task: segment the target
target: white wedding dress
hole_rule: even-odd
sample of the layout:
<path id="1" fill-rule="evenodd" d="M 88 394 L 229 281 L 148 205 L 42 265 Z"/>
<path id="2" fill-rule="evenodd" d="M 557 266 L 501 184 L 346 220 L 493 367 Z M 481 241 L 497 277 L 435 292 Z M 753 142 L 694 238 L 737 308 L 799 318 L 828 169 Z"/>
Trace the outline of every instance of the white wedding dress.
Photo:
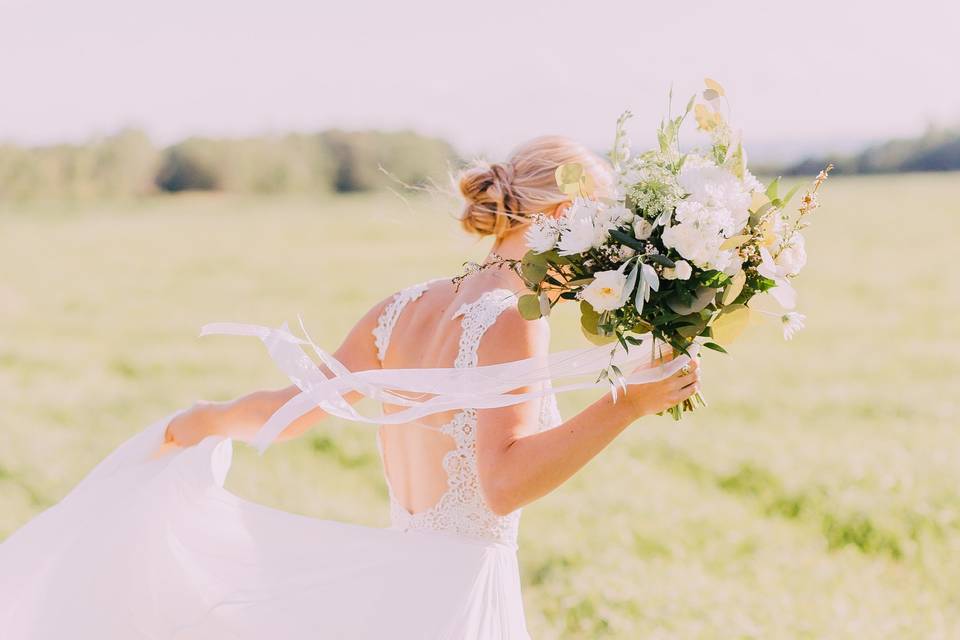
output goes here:
<path id="1" fill-rule="evenodd" d="M 411 514 L 390 491 L 392 527 L 379 529 L 303 517 L 245 501 L 222 487 L 231 463 L 231 440 L 211 436 L 196 446 L 153 459 L 170 417 L 155 423 L 114 451 L 57 505 L 43 512 L 0 545 L 0 637 L 5 640 L 264 639 L 527 639 L 516 552 L 519 511 L 500 517 L 487 508 L 478 484 L 476 453 L 477 414 L 474 409 L 461 409 L 442 429 L 456 444 L 443 460 L 449 487 L 434 507 Z M 460 309 L 462 331 L 455 368 L 475 367 L 480 339 L 502 311 L 516 302 L 510 291 L 490 291 Z M 399 292 L 386 308 L 373 335 L 381 360 L 388 348 L 393 327 L 405 307 L 420 296 L 428 285 L 419 285 Z M 554 395 L 543 396 L 540 428 L 555 426 L 559 421 Z"/>

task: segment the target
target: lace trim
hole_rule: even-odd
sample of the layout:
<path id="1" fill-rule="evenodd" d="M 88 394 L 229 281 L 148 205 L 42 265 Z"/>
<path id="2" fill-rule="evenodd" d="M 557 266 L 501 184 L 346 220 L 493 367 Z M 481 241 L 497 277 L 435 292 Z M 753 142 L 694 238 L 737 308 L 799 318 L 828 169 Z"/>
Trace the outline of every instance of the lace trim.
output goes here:
<path id="1" fill-rule="evenodd" d="M 500 517 L 488 508 L 482 494 L 477 469 L 476 436 L 478 423 L 476 410 L 468 409 L 458 413 L 439 430 L 453 439 L 454 447 L 443 456 L 442 464 L 447 476 L 448 488 L 434 506 L 413 515 L 398 502 L 387 479 L 392 524 L 393 528 L 436 531 L 512 544 L 516 543 L 521 510 Z M 461 316 L 461 334 L 455 366 L 460 368 L 477 366 L 479 345 L 484 333 L 494 324 L 501 313 L 514 304 L 514 293 L 503 289 L 486 292 L 473 302 L 462 305 L 455 314 L 454 318 Z M 557 425 L 559 421 L 555 398 L 550 395 L 542 404 L 539 419 L 540 429 Z M 382 446 L 378 436 L 378 446 L 383 456 Z M 390 326 L 397 320 L 393 315 Z"/>
<path id="2" fill-rule="evenodd" d="M 379 360 L 382 362 L 385 358 L 391 335 L 394 327 L 403 309 L 411 302 L 418 299 L 427 289 L 431 283 L 427 282 L 411 286 L 396 293 L 391 301 L 384 309 L 378 319 L 377 326 L 372 330 Z"/>
<path id="3" fill-rule="evenodd" d="M 462 331 L 459 343 L 459 350 L 454 364 L 456 368 L 476 367 L 478 362 L 478 351 L 480 342 L 485 332 L 494 324 L 501 313 L 515 303 L 515 297 L 511 291 L 503 289 L 497 289 L 483 293 L 475 302 L 463 304 L 452 317 L 464 316 L 461 322 Z"/>

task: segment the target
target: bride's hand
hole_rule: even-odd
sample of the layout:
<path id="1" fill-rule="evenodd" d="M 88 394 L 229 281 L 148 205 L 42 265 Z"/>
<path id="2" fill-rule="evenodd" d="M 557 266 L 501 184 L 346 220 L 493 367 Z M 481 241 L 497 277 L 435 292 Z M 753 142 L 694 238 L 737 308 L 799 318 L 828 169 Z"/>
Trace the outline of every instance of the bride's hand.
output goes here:
<path id="1" fill-rule="evenodd" d="M 181 447 L 189 447 L 198 443 L 208 436 L 215 434 L 213 415 L 215 403 L 199 401 L 188 410 L 177 415 L 169 422 L 165 434 L 165 445 L 169 445 Z"/>
<path id="2" fill-rule="evenodd" d="M 649 383 L 628 385 L 627 401 L 631 403 L 632 409 L 637 412 L 637 417 L 659 413 L 679 404 L 691 396 L 699 390 L 699 358 L 693 357 L 689 363 L 672 375 L 659 381 Z M 662 361 L 666 362 L 671 358 L 667 358 Z"/>

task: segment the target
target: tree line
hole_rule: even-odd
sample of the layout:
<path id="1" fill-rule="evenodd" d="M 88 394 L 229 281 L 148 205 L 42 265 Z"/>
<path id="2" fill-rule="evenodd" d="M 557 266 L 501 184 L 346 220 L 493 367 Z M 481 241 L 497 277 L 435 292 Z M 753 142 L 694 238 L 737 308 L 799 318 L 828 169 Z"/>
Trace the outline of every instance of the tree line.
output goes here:
<path id="1" fill-rule="evenodd" d="M 300 133 L 242 138 L 193 137 L 168 147 L 159 147 L 141 130 L 126 130 L 85 143 L 30 147 L 0 144 L 0 200 L 136 198 L 158 193 L 196 190 L 262 194 L 358 192 L 380 189 L 398 180 L 407 184 L 420 184 L 429 180 L 442 180 L 459 160 L 452 147 L 445 141 L 410 132 L 348 131 L 335 129 L 309 134 Z"/>
<path id="2" fill-rule="evenodd" d="M 850 156 L 809 158 L 780 171 L 787 175 L 808 175 L 815 174 L 828 162 L 834 162 L 836 173 L 861 174 L 892 173 L 918 171 L 945 171 L 960 170 L 960 131 L 948 129 L 931 128 L 921 136 L 914 138 L 892 140 L 869 147 L 858 153 Z"/>

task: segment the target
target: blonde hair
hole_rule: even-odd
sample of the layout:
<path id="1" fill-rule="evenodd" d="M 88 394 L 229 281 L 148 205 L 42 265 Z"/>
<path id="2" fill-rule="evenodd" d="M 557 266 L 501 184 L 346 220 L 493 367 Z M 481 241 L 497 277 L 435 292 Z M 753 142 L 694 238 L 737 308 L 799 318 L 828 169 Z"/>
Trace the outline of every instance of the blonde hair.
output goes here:
<path id="1" fill-rule="evenodd" d="M 570 196 L 560 191 L 556 183 L 555 172 L 558 166 L 569 163 L 580 163 L 595 182 L 597 190 L 602 192 L 612 184 L 611 167 L 603 159 L 580 144 L 562 136 L 543 136 L 531 140 L 514 149 L 505 163 L 477 162 L 460 173 L 459 190 L 466 202 L 460 218 L 464 230 L 481 236 L 492 235 L 501 238 L 513 229 L 527 224 L 534 214 L 549 211 L 570 200 Z"/>

